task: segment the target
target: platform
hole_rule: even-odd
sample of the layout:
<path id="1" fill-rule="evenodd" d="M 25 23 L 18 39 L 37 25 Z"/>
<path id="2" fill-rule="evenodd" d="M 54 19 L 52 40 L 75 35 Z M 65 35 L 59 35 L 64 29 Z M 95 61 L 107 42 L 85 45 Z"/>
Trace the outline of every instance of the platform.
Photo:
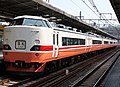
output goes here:
<path id="1" fill-rule="evenodd" d="M 110 71 L 103 82 L 102 87 L 120 87 L 120 57 L 119 57 L 116 63 L 115 63 Z"/>

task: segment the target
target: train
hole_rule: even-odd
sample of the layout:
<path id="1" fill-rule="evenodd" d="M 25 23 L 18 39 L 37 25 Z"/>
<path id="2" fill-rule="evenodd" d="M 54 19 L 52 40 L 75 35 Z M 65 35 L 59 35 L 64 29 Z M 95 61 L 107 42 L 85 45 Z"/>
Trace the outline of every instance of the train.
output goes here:
<path id="1" fill-rule="evenodd" d="M 20 73 L 39 73 L 50 72 L 55 71 L 55 70 L 64 66 L 72 64 L 76 61 L 78 61 L 81 57 L 76 58 L 71 56 L 73 56 L 91 52 L 108 48 L 116 47 L 118 44 L 117 45 L 117 40 L 114 38 L 104 36 L 100 35 L 90 32 L 82 33 L 79 29 L 73 28 L 65 28 L 59 25 L 57 27 L 53 27 L 49 21 L 45 18 L 37 16 L 22 15 L 24 16 L 19 16 L 14 18 L 14 20 L 13 25 L 9 26 L 8 26 L 4 29 L 3 42 L 3 56 L 6 68 L 6 70 L 9 72 Z"/>

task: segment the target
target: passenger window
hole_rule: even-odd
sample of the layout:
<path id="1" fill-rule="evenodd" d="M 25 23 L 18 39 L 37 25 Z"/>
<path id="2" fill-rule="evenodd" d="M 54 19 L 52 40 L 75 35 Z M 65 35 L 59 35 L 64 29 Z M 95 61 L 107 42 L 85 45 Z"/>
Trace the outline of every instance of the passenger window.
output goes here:
<path id="1" fill-rule="evenodd" d="M 72 45 L 85 45 L 85 39 L 72 38 L 64 37 L 62 37 L 62 44 L 63 46 Z"/>

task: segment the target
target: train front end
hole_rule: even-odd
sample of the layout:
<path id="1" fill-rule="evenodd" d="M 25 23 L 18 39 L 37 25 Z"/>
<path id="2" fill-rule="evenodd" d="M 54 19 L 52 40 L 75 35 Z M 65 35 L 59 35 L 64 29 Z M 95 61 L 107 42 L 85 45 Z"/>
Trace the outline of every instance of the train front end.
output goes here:
<path id="1" fill-rule="evenodd" d="M 13 26 L 8 26 L 4 31 L 3 51 L 3 55 L 7 71 L 10 72 L 15 72 L 19 73 L 24 72 L 30 73 L 37 72 L 43 72 L 44 70 L 45 65 L 45 61 L 44 57 L 47 56 L 49 56 L 44 52 L 48 50 L 48 45 L 50 50 L 51 48 L 52 50 L 52 44 L 51 39 L 53 38 L 52 35 L 53 30 L 52 29 L 47 20 L 45 20 L 41 18 L 26 16 L 20 16 L 15 19 L 14 24 Z M 50 53 L 49 55 L 51 55 Z"/>

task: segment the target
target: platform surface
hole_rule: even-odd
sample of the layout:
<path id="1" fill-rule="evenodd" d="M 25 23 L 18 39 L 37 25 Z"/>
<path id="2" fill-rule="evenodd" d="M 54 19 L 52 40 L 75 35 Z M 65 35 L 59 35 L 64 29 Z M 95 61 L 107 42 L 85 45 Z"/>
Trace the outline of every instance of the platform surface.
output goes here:
<path id="1" fill-rule="evenodd" d="M 110 71 L 106 77 L 103 83 L 102 87 L 120 87 L 120 57 L 119 57 L 116 63 L 115 63 Z"/>

